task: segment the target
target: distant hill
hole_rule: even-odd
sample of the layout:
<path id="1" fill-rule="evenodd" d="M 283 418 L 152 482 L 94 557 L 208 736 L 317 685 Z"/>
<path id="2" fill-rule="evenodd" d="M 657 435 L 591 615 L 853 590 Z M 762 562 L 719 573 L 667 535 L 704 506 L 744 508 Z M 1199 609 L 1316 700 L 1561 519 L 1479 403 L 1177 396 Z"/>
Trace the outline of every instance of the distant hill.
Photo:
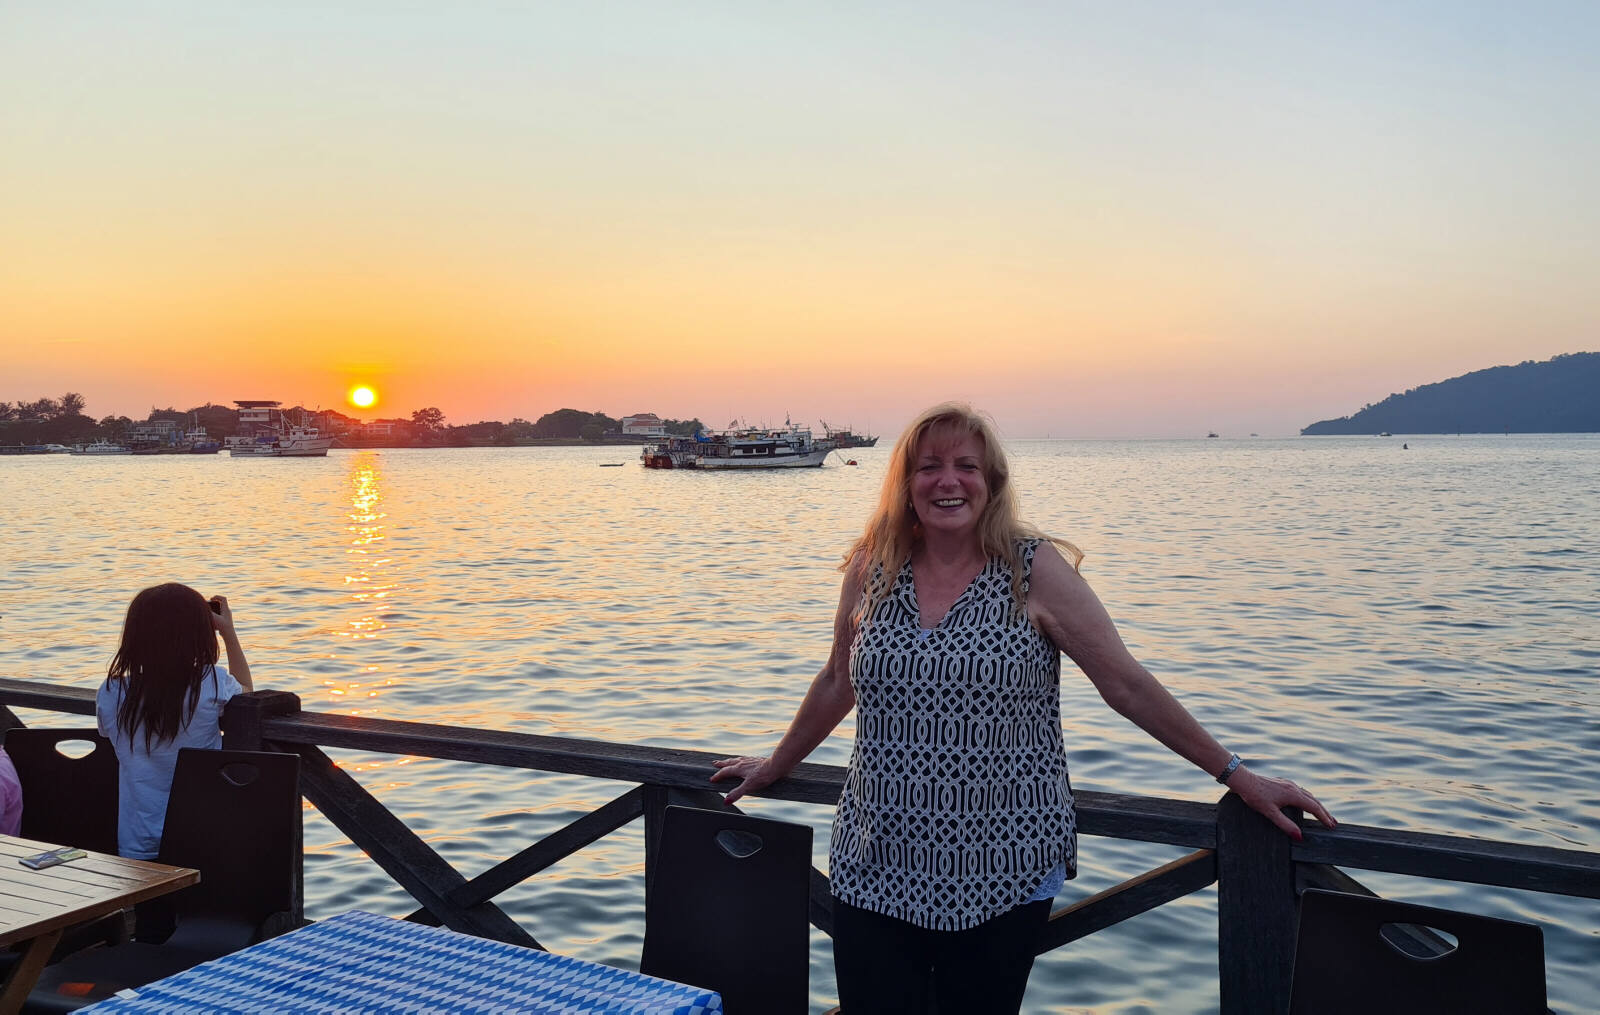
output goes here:
<path id="1" fill-rule="evenodd" d="M 1560 355 L 1544 362 L 1526 361 L 1515 366 L 1496 366 L 1395 394 L 1352 415 L 1314 423 L 1300 430 L 1302 435 L 1466 433 L 1529 433 L 1600 432 L 1600 351 Z"/>

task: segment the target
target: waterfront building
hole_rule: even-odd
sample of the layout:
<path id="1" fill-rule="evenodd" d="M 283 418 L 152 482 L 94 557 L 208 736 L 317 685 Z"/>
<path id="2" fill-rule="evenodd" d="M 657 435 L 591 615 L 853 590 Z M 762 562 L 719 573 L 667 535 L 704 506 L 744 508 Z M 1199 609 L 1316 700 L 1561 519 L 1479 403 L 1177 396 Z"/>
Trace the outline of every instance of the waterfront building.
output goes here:
<path id="1" fill-rule="evenodd" d="M 661 419 L 652 413 L 641 413 L 621 418 L 621 431 L 624 436 L 633 437 L 660 437 L 666 435 L 665 425 Z"/>

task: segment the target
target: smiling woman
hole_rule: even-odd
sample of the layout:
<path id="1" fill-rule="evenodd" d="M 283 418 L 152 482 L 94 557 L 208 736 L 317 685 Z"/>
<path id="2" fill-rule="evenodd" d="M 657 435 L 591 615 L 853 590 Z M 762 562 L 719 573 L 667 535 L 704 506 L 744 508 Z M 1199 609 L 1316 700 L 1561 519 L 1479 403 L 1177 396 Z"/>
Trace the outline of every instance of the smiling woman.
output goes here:
<path id="1" fill-rule="evenodd" d="M 373 388 L 364 385 L 353 387 L 349 392 L 347 397 L 350 404 L 358 408 L 369 408 L 375 405 L 377 401 L 377 394 Z"/>
<path id="2" fill-rule="evenodd" d="M 960 403 L 930 407 L 909 425 L 896 444 L 875 512 L 848 554 L 831 651 L 772 756 L 717 759 L 711 781 L 741 780 L 725 799 L 731 803 L 786 776 L 854 710 L 856 738 L 833 825 L 829 850 L 835 970 L 842 1010 L 1020 1012 L 1038 938 L 1049 918 L 1053 898 L 1077 871 L 1077 826 L 1061 720 L 1061 654 L 1069 655 L 1111 708 L 1225 786 L 1296 842 L 1304 833 L 1282 808 L 1305 809 L 1330 829 L 1336 822 L 1314 797 L 1289 781 L 1258 775 L 1211 735 L 1128 651 L 1105 608 L 1076 570 L 1081 553 L 1020 521 L 1008 460 L 991 420 Z M 960 794 L 932 794 L 928 787 L 962 786 Z"/>

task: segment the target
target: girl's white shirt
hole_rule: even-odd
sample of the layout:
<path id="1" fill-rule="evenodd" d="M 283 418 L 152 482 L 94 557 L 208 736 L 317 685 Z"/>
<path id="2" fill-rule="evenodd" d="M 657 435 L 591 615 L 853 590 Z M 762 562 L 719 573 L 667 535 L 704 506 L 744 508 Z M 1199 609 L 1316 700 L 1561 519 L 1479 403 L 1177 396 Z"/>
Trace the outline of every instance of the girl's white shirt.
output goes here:
<path id="1" fill-rule="evenodd" d="M 112 741 L 119 764 L 118 854 L 133 859 L 155 859 L 158 854 L 178 751 L 186 747 L 217 749 L 223 747 L 220 725 L 221 713 L 227 701 L 244 689 L 222 665 L 213 666 L 204 677 L 195 710 L 172 741 L 152 744 L 147 752 L 143 733 L 137 730 L 131 737 L 117 726 L 116 715 L 124 696 L 124 680 L 106 680 L 97 692 L 96 713 L 100 733 Z"/>

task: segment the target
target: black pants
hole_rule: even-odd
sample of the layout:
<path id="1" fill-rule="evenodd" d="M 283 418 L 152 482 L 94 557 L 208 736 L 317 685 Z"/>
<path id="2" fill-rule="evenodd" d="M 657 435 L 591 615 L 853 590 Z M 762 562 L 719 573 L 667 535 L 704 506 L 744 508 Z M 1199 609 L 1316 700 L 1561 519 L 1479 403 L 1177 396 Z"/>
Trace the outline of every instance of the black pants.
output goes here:
<path id="1" fill-rule="evenodd" d="M 834 947 L 841 1015 L 962 1015 L 968 1013 L 1003 1015 L 1019 1012 L 1034 957 L 1033 946 L 1050 913 L 1050 900 L 1025 904 L 964 931 L 935 931 L 834 900 Z"/>

